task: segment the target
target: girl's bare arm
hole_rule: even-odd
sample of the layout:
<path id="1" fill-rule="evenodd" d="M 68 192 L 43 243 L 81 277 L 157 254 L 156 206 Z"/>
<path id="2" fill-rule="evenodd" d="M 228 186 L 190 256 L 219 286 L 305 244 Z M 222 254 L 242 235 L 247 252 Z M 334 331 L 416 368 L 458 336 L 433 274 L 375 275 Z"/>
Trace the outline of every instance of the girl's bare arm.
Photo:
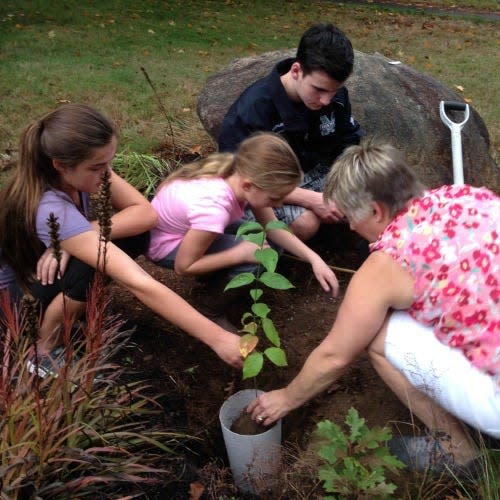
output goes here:
<path id="1" fill-rule="evenodd" d="M 158 224 L 158 216 L 155 210 L 142 194 L 117 174 L 111 171 L 110 181 L 111 185 L 111 204 L 115 212 L 111 218 L 111 239 L 117 239 L 140 234 L 153 228 Z M 92 225 L 97 231 L 99 230 L 97 221 L 93 221 Z"/>
<path id="2" fill-rule="evenodd" d="M 108 243 L 106 251 L 106 274 L 130 291 L 139 300 L 152 310 L 213 349 L 222 360 L 234 367 L 241 368 L 242 361 L 239 349 L 239 336 L 226 331 L 202 315 L 177 294 L 161 283 L 154 279 L 132 259 L 112 243 Z M 97 267 L 98 247 L 98 234 L 94 231 L 88 231 L 64 240 L 61 244 L 62 248 L 74 256 L 93 267 Z"/>
<path id="3" fill-rule="evenodd" d="M 244 263 L 255 262 L 253 255 L 257 247 L 255 244 L 244 241 L 237 244 L 231 248 L 219 252 L 207 254 L 207 250 L 217 237 L 216 233 L 201 230 L 191 229 L 185 235 L 179 248 L 175 261 L 175 271 L 182 275 L 201 275 Z"/>

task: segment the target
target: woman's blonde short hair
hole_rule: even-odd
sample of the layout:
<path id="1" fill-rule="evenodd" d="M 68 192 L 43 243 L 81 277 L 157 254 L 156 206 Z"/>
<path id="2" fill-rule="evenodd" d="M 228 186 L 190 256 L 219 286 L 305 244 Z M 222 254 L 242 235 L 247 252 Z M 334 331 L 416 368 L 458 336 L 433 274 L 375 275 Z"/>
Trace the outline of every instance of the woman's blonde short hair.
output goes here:
<path id="1" fill-rule="evenodd" d="M 420 196 L 425 188 L 414 171 L 407 163 L 402 153 L 394 147 L 388 144 L 378 144 L 368 141 L 358 145 L 349 147 L 344 152 L 335 162 L 327 178 L 323 194 L 325 202 L 332 200 L 338 207 L 350 220 L 360 221 L 370 214 L 372 209 L 371 203 L 375 201 L 384 203 L 389 209 L 391 217 L 400 211 L 410 199 Z"/>

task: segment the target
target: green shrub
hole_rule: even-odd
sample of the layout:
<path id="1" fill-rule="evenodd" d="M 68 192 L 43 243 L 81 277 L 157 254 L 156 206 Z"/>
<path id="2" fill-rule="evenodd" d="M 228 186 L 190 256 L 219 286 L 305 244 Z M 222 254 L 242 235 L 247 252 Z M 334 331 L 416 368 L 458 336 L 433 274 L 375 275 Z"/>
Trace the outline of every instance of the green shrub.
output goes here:
<path id="1" fill-rule="evenodd" d="M 390 431 L 386 428 L 375 427 L 370 429 L 366 426 L 364 418 L 360 418 L 356 409 L 350 407 L 345 422 L 348 428 L 348 433 L 344 433 L 340 427 L 329 420 L 318 422 L 315 434 L 321 444 L 317 454 L 327 463 L 318 470 L 318 478 L 323 481 L 323 487 L 326 493 L 333 493 L 338 496 L 327 496 L 326 499 L 343 498 L 349 498 L 356 499 L 364 496 L 368 498 L 388 497 L 395 491 L 396 485 L 386 482 L 385 469 L 395 472 L 404 467 L 403 463 L 389 453 L 386 442 L 392 437 Z"/>

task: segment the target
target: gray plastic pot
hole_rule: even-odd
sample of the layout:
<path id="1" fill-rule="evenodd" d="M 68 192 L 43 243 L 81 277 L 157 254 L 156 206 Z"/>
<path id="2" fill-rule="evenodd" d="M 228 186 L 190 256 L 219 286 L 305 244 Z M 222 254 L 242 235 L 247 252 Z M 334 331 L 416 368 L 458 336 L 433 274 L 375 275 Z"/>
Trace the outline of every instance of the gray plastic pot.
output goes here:
<path id="1" fill-rule="evenodd" d="M 244 435 L 236 433 L 230 430 L 231 425 L 240 415 L 243 409 L 262 391 L 251 389 L 247 389 L 238 392 L 227 399 L 221 407 L 219 414 L 223 435 L 228 457 L 235 484 L 242 492 L 260 494 L 272 489 L 276 483 L 281 466 L 281 419 L 261 434 L 253 435 Z"/>

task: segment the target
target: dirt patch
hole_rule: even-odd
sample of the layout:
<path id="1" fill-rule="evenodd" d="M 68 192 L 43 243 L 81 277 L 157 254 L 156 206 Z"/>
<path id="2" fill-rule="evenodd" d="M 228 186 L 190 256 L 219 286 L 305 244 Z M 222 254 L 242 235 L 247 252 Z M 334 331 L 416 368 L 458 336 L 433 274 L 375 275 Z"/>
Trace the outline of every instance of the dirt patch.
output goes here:
<path id="1" fill-rule="evenodd" d="M 135 344 L 121 352 L 121 361 L 137 371 L 139 377 L 151 380 L 155 391 L 165 393 L 164 403 L 166 423 L 180 431 L 202 438 L 191 458 L 195 469 L 205 471 L 205 480 L 213 484 L 214 478 L 206 478 L 207 470 L 219 475 L 226 459 L 218 416 L 219 408 L 227 396 L 238 390 L 253 387 L 253 381 L 242 381 L 240 372 L 229 368 L 208 348 L 147 310 L 132 296 L 115 285 L 111 285 L 114 309 L 137 327 L 132 339 Z M 341 296 L 335 299 L 323 292 L 306 264 L 283 257 L 279 270 L 291 280 L 296 288 L 283 292 L 266 292 L 274 321 L 280 332 L 289 363 L 287 368 L 278 369 L 268 364 L 258 378 L 258 389 L 269 390 L 283 386 L 298 372 L 307 356 L 329 331 L 351 275 L 347 273 L 337 273 L 341 286 Z M 321 395 L 286 417 L 283 422 L 283 440 L 286 445 L 299 450 L 306 448 L 310 435 L 318 421 L 327 418 L 341 425 L 350 406 L 355 407 L 370 426 L 411 422 L 410 414 L 378 377 L 365 356 L 361 356 L 343 377 Z M 356 269 L 362 262 L 351 244 L 338 244 L 344 237 L 325 230 L 313 245 L 329 264 Z M 158 267 L 141 258 L 140 263 L 148 272 L 189 301 L 193 288 L 197 285 L 195 280 L 180 278 L 171 271 Z M 179 484 L 172 486 L 177 498 L 188 498 L 189 481 L 194 479 L 191 473 L 180 479 Z M 226 315 L 236 325 L 245 307 L 242 303 L 241 309 L 233 307 Z M 227 487 L 231 477 L 222 480 L 218 477 L 219 483 Z M 283 498 L 294 498 L 291 492 L 285 493 Z M 212 495 L 223 494 L 216 490 Z M 202 498 L 213 498 L 209 495 Z"/>

